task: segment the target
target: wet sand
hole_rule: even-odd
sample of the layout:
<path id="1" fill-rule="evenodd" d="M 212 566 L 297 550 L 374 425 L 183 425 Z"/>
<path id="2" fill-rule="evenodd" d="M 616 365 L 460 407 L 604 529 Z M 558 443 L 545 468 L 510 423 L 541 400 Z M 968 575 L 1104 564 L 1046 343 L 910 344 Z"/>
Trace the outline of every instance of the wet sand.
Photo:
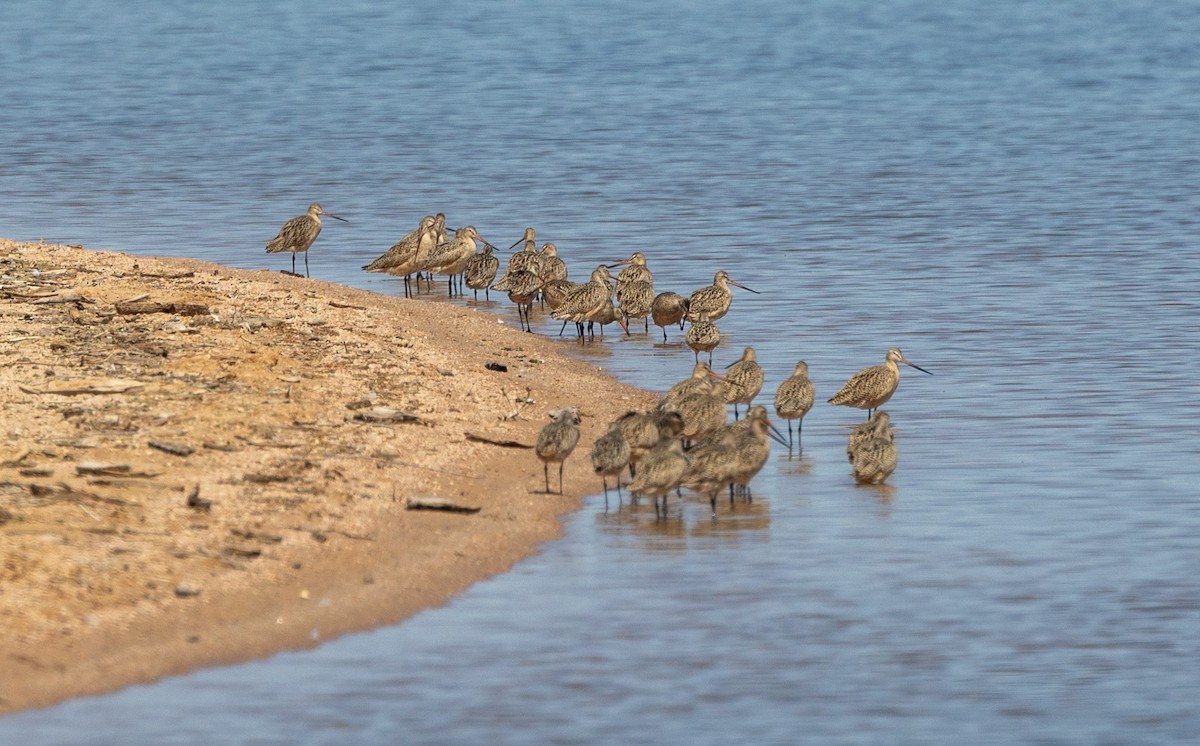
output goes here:
<path id="1" fill-rule="evenodd" d="M 193 260 L 135 256 L 0 239 L 0 539 L 4 546 L 0 568 L 0 715 L 207 666 L 243 661 L 403 619 L 511 566 L 562 532 L 559 517 L 600 488 L 586 453 L 607 422 L 626 409 L 649 407 L 653 398 L 562 352 L 561 345 L 507 325 L 486 310 L 393 297 L 268 271 L 242 271 Z M 584 436 L 566 467 L 565 496 L 543 494 L 542 466 L 531 451 L 471 440 L 468 434 L 532 445 L 549 409 L 579 406 Z M 408 498 L 438 498 L 481 508 L 473 514 L 404 509 Z"/>

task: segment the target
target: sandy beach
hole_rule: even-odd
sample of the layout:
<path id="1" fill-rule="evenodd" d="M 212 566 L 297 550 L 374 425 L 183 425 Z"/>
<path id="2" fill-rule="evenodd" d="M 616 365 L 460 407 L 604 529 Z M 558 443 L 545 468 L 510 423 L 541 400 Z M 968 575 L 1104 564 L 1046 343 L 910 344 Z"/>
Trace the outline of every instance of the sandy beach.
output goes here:
<path id="1" fill-rule="evenodd" d="M 403 619 L 511 566 L 562 531 L 558 517 L 599 489 L 586 452 L 609 420 L 627 409 L 646 408 L 653 398 L 560 351 L 561 346 L 508 325 L 489 312 L 442 303 L 411 301 L 275 272 L 235 270 L 199 261 L 97 252 L 78 247 L 0 240 L 0 540 L 4 541 L 0 571 L 0 715 L 208 666 L 252 659 Z M 581 445 L 565 466 L 565 496 L 543 494 L 542 468 L 532 451 L 496 442 L 532 445 L 549 409 L 576 405 L 583 415 Z M 436 498 L 479 509 L 477 514 L 405 509 L 409 498 Z"/>

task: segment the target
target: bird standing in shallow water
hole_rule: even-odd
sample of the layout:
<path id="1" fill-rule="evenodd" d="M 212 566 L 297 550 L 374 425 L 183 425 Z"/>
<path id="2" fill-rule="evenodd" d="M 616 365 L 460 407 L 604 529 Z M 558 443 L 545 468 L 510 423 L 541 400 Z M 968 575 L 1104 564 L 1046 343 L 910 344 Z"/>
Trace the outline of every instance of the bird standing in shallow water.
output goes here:
<path id="1" fill-rule="evenodd" d="M 350 222 L 345 219 L 324 211 L 319 203 L 311 203 L 306 214 L 293 218 L 286 222 L 277 235 L 266 244 L 266 253 L 292 252 L 292 274 L 295 275 L 295 253 L 303 253 L 305 257 L 306 278 L 309 274 L 307 252 L 322 230 L 322 215 L 345 222 Z"/>
<path id="2" fill-rule="evenodd" d="M 406 298 L 414 294 L 410 287 L 411 276 L 423 269 L 429 253 L 438 243 L 435 216 L 429 215 L 422 219 L 417 229 L 410 231 L 378 258 L 361 269 L 370 272 L 380 272 L 403 277 Z M 419 292 L 419 274 L 417 288 Z"/>
<path id="3" fill-rule="evenodd" d="M 757 362 L 755 348 L 747 346 L 744 350 L 742 358 L 738 361 L 730 365 L 725 375 L 728 382 L 726 393 L 726 403 L 733 403 L 735 412 L 735 420 L 738 419 L 738 404 L 750 405 L 761 389 L 764 381 L 764 374 L 762 368 Z"/>
<path id="4" fill-rule="evenodd" d="M 557 462 L 559 466 L 559 495 L 563 494 L 562 484 L 563 478 L 563 468 L 565 460 L 573 451 L 579 441 L 580 433 L 577 426 L 581 422 L 577 408 L 564 408 L 548 413 L 553 421 L 542 428 L 538 436 L 535 448 L 535 452 L 539 459 L 543 461 L 546 494 L 550 494 L 548 471 L 550 463 Z"/>
<path id="5" fill-rule="evenodd" d="M 878 409 L 867 421 L 859 425 L 850 435 L 847 451 L 855 480 L 861 484 L 880 484 L 892 474 L 898 464 L 898 455 L 894 443 L 894 432 L 887 413 Z"/>
<path id="6" fill-rule="evenodd" d="M 808 375 L 808 366 L 803 360 L 796 364 L 793 374 L 779 385 L 775 397 L 774 404 L 777 415 L 788 422 L 789 454 L 792 450 L 792 420 L 797 420 L 797 444 L 802 451 L 802 428 L 803 418 L 811 408 L 814 402 L 814 386 Z"/>
<path id="7" fill-rule="evenodd" d="M 886 354 L 884 363 L 866 368 L 853 375 L 836 395 L 827 401 L 832 404 L 848 406 L 867 410 L 869 418 L 872 411 L 889 400 L 897 388 L 900 378 L 900 373 L 897 363 L 902 363 L 927 374 L 933 374 L 905 359 L 899 348 L 890 348 Z"/>
<path id="8" fill-rule="evenodd" d="M 695 352 L 695 361 L 698 362 L 700 352 L 707 352 L 710 365 L 712 360 L 712 351 L 720 342 L 720 332 L 710 320 L 707 312 L 701 311 L 693 321 L 685 337 L 685 343 Z"/>
<path id="9" fill-rule="evenodd" d="M 631 449 L 620 428 L 614 425 L 610 427 L 606 434 L 595 440 L 591 452 L 591 459 L 594 472 L 602 477 L 605 499 L 607 508 L 608 495 L 607 476 L 615 476 L 619 501 L 621 497 L 621 474 L 629 463 Z"/>
<path id="10" fill-rule="evenodd" d="M 720 270 L 715 274 L 713 284 L 697 290 L 693 292 L 688 301 L 690 314 L 696 315 L 702 312 L 707 312 L 710 321 L 716 322 L 727 313 L 732 301 L 732 292 L 729 288 L 730 284 L 756 294 L 760 293 L 730 279 L 728 273 L 724 270 Z"/>
<path id="11" fill-rule="evenodd" d="M 653 300 L 651 308 L 651 320 L 663 330 L 664 343 L 667 342 L 666 326 L 679 324 L 682 329 L 684 319 L 688 311 L 688 300 L 679 294 L 669 291 L 657 295 Z"/>
<path id="12" fill-rule="evenodd" d="M 485 299 L 490 301 L 489 287 L 495 278 L 499 268 L 499 260 L 494 254 L 494 247 L 485 243 L 482 250 L 470 257 L 467 261 L 464 273 L 466 285 L 474 291 L 474 297 L 477 302 L 477 293 L 479 289 L 485 289 Z"/>

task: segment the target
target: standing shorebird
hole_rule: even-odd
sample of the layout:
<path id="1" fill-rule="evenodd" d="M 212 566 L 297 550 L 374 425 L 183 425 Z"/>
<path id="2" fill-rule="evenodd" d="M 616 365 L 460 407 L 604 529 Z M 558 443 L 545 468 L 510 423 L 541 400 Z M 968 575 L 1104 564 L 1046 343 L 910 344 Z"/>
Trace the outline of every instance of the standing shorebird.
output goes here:
<path id="1" fill-rule="evenodd" d="M 759 292 L 730 279 L 728 273 L 724 270 L 720 270 L 715 274 L 713 284 L 697 290 L 693 292 L 689 299 L 689 313 L 696 314 L 703 312 L 707 312 L 711 321 L 719 320 L 727 313 L 732 301 L 732 292 L 729 288 L 730 284 L 752 293 L 759 294 Z"/>
<path id="2" fill-rule="evenodd" d="M 498 273 L 499 265 L 499 260 L 494 254 L 494 247 L 485 243 L 481 251 L 471 256 L 467 261 L 464 273 L 466 285 L 474 291 L 474 297 L 477 302 L 477 293 L 479 289 L 485 289 L 485 299 L 490 301 L 489 288 Z"/>
<path id="3" fill-rule="evenodd" d="M 475 240 L 487 245 L 487 241 L 481 237 L 473 226 L 468 225 L 455 231 L 454 238 L 449 242 L 436 246 L 430 253 L 424 268 L 432 274 L 443 274 L 448 276 L 448 295 L 454 296 L 454 277 L 465 272 L 467 263 L 476 252 Z"/>
<path id="4" fill-rule="evenodd" d="M 721 429 L 727 423 L 727 411 L 725 394 L 728 384 L 723 380 L 708 383 L 708 389 L 698 389 L 678 401 L 676 406 L 684 421 L 684 427 L 681 435 L 687 441 L 694 443 L 699 442 Z"/>
<path id="5" fill-rule="evenodd" d="M 744 404 L 749 407 L 755 397 L 761 390 L 764 380 L 763 368 L 757 363 L 755 348 L 747 346 L 744 350 L 742 358 L 729 366 L 725 375 L 728 382 L 725 398 L 726 403 L 733 403 L 735 413 L 735 420 L 739 418 L 738 404 Z"/>
<path id="6" fill-rule="evenodd" d="M 716 326 L 710 320 L 707 312 L 701 311 L 690 327 L 685 337 L 685 343 L 695 352 L 695 361 L 699 361 L 699 352 L 707 352 L 710 365 L 712 360 L 712 351 L 720 342 L 720 333 Z"/>
<path id="7" fill-rule="evenodd" d="M 602 477 L 606 506 L 608 505 L 608 496 L 607 477 L 611 476 L 615 477 L 618 499 L 621 500 L 621 474 L 628 465 L 631 452 L 629 445 L 619 427 L 611 426 L 607 433 L 594 441 L 591 452 L 591 459 L 594 472 Z"/>
<path id="8" fill-rule="evenodd" d="M 653 299 L 651 310 L 651 320 L 663 330 L 664 343 L 667 342 L 666 326 L 678 324 L 682 330 L 684 320 L 688 311 L 688 300 L 675 292 L 668 291 L 659 294 Z"/>
<path id="9" fill-rule="evenodd" d="M 630 493 L 637 496 L 649 495 L 654 498 L 656 516 L 666 517 L 667 512 L 669 492 L 678 487 L 688 464 L 687 459 L 683 452 L 681 440 L 677 437 L 663 437 L 646 455 L 642 461 L 642 468 L 629 485 Z M 662 500 L 662 506 L 660 511 L 659 504 L 660 496 Z"/>
<path id="10" fill-rule="evenodd" d="M 631 477 L 636 475 L 637 465 L 645 455 L 660 440 L 660 432 L 658 423 L 652 415 L 631 410 L 618 417 L 610 426 L 620 429 L 631 449 L 629 461 Z"/>
<path id="11" fill-rule="evenodd" d="M 652 284 L 653 276 L 647 266 L 647 261 L 643 252 L 635 252 L 626 260 L 617 262 L 611 266 L 628 265 L 617 274 L 617 285 L 618 291 L 630 282 L 647 282 Z"/>
<path id="12" fill-rule="evenodd" d="M 276 236 L 266 243 L 266 253 L 292 252 L 292 274 L 295 275 L 295 255 L 302 252 L 305 257 L 306 278 L 309 274 L 307 252 L 322 230 L 321 215 L 345 222 L 350 222 L 345 219 L 324 211 L 320 204 L 314 202 L 309 207 L 306 214 L 295 217 L 286 222 Z"/>
<path id="13" fill-rule="evenodd" d="M 523 244 L 522 252 L 537 254 L 535 231 L 533 227 L 527 227 L 524 232 L 523 237 L 510 246 L 509 250 L 514 249 L 518 244 Z"/>
<path id="14" fill-rule="evenodd" d="M 797 445 L 802 452 L 802 420 L 814 403 L 814 386 L 808 375 L 808 366 L 803 360 L 796 364 L 793 374 L 782 382 L 775 393 L 774 405 L 777 415 L 788 422 L 788 433 L 789 455 L 792 451 L 792 420 L 797 420 Z"/>
<path id="15" fill-rule="evenodd" d="M 660 400 L 657 408 L 662 409 L 670 405 L 678 404 L 683 399 L 695 393 L 708 393 L 711 389 L 712 378 L 725 379 L 721 375 L 713 373 L 709 364 L 702 361 L 697 361 L 690 375 L 672 385 Z"/>
<path id="16" fill-rule="evenodd" d="M 897 363 L 902 363 L 930 375 L 930 372 L 905 359 L 899 348 L 890 348 L 886 354 L 884 363 L 866 368 L 853 375 L 836 395 L 827 401 L 832 404 L 849 406 L 861 409 L 866 409 L 869 417 L 872 411 L 889 400 L 897 388 L 900 378 L 900 373 Z"/>
<path id="17" fill-rule="evenodd" d="M 537 254 L 538 274 L 547 282 L 554 280 L 565 280 L 568 276 L 568 269 L 564 260 L 558 254 L 555 243 L 546 242 Z"/>
<path id="18" fill-rule="evenodd" d="M 507 274 L 492 286 L 493 289 L 506 291 L 510 300 L 517 306 L 520 324 L 523 331 L 532 333 L 529 316 L 533 302 L 543 287 L 542 281 L 534 272 L 527 269 L 518 269 Z"/>
<path id="19" fill-rule="evenodd" d="M 434 216 L 425 216 L 420 222 L 418 228 L 405 235 L 382 255 L 361 269 L 370 272 L 380 272 L 403 277 L 406 298 L 413 294 L 410 289 L 411 276 L 423 269 L 429 253 L 437 243 L 437 230 Z"/>
<path id="20" fill-rule="evenodd" d="M 580 435 L 577 425 L 581 422 L 577 408 L 563 408 L 549 413 L 552 422 L 542 428 L 538 436 L 535 448 L 536 455 L 544 464 L 545 494 L 550 494 L 549 479 L 549 464 L 555 462 L 559 464 L 559 495 L 563 494 L 563 468 L 565 460 L 572 453 L 578 442 Z"/>
<path id="21" fill-rule="evenodd" d="M 848 455 L 856 481 L 861 484 L 880 484 L 892 474 L 898 464 L 898 455 L 894 442 L 894 431 L 890 424 L 887 413 L 877 409 L 872 417 L 852 432 L 848 444 Z"/>
<path id="22" fill-rule="evenodd" d="M 567 293 L 562 303 L 552 314 L 555 319 L 575 322 L 579 336 L 583 337 L 583 323 L 593 321 L 604 309 L 606 304 L 611 302 L 612 288 L 608 280 L 612 277 L 607 266 L 602 264 L 593 271 L 588 282 L 581 285 Z"/>
<path id="23" fill-rule="evenodd" d="M 544 282 L 541 292 L 544 301 L 551 311 L 557 310 L 563 302 L 567 294 L 578 286 L 578 284 L 566 279 L 557 279 Z"/>
<path id="24" fill-rule="evenodd" d="M 627 327 L 631 319 L 642 318 L 644 322 L 644 329 L 648 334 L 648 317 L 651 312 L 654 298 L 653 286 L 649 282 L 641 281 L 634 281 L 622 286 L 618 280 L 616 295 L 620 305 L 620 311 Z"/>

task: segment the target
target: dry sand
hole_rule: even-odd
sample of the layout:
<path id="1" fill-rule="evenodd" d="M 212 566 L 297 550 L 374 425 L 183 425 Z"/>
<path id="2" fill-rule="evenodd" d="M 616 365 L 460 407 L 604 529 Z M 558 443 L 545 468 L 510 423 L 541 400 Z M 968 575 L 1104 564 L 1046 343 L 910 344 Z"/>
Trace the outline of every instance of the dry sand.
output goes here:
<path id="1" fill-rule="evenodd" d="M 493 314 L 448 304 L 412 301 L 266 271 L 239 271 L 200 261 L 132 256 L 72 247 L 0 240 L 0 628 L 0 715 L 207 666 L 256 658 L 407 618 L 510 566 L 562 531 L 558 517 L 599 488 L 586 453 L 606 423 L 622 411 L 650 407 L 652 396 L 624 385 L 587 363 L 562 355 L 554 343 L 499 322 Z M 542 467 L 531 451 L 471 441 L 466 433 L 532 445 L 549 409 L 577 405 L 584 416 L 580 446 L 567 463 L 565 497 L 542 494 Z M 409 497 L 434 497 L 482 508 L 475 515 L 404 509 Z M 372 415 L 398 416 L 412 421 L 368 422 Z"/>

